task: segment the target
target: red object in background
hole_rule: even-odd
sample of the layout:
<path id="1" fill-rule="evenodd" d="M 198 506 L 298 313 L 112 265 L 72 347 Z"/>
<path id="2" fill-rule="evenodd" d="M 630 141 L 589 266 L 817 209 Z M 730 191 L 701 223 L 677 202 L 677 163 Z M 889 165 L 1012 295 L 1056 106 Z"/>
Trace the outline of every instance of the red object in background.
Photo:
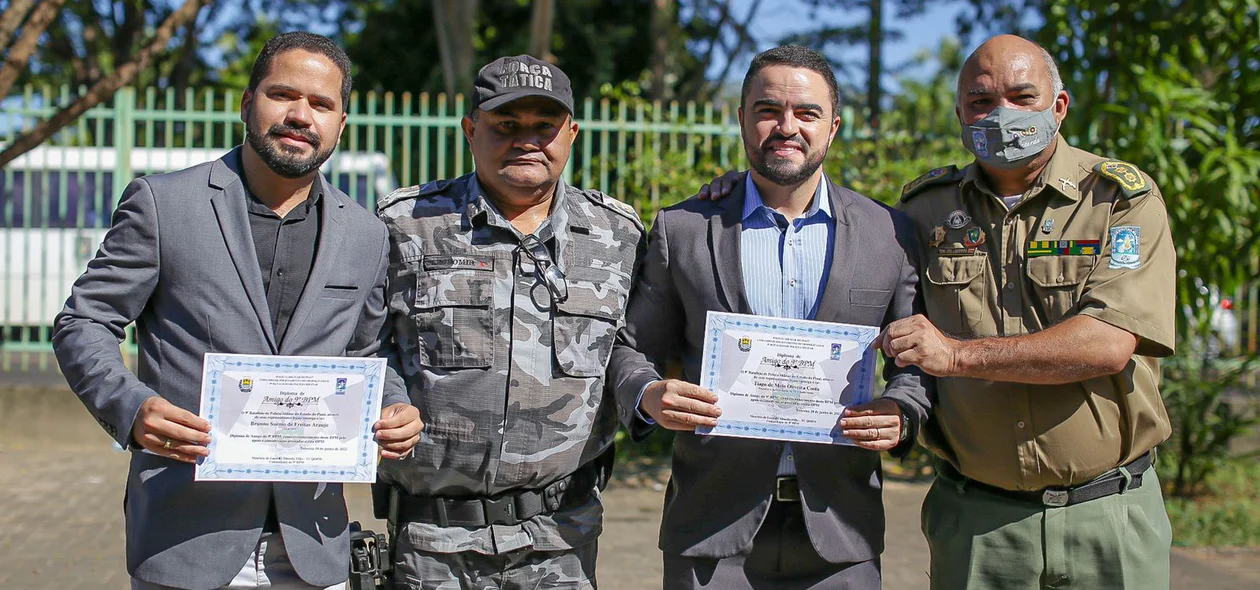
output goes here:
<path id="1" fill-rule="evenodd" d="M 1225 310 L 1232 310 L 1234 306 L 1231 300 L 1227 299 L 1222 299 L 1220 307 Z"/>

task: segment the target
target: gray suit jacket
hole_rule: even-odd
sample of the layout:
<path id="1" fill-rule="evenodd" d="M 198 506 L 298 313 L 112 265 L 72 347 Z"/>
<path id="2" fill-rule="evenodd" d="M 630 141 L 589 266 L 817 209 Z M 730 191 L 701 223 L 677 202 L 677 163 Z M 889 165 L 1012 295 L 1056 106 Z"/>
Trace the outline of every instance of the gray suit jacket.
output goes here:
<path id="1" fill-rule="evenodd" d="M 191 590 L 224 586 L 243 565 L 259 539 L 273 497 L 287 550 L 297 574 L 313 586 L 327 586 L 346 580 L 348 557 L 347 513 L 341 485 L 194 482 L 192 465 L 138 451 L 129 438 L 141 402 L 156 394 L 191 412 L 198 412 L 203 353 L 362 356 L 376 354 L 385 317 L 383 296 L 387 270 L 387 237 L 383 223 L 319 177 L 323 189 L 321 226 L 314 265 L 283 342 L 275 339 L 247 216 L 246 194 L 241 177 L 241 156 L 239 147 L 219 160 L 173 173 L 143 177 L 129 184 L 116 210 L 111 229 L 56 320 L 53 337 L 55 353 L 68 382 L 103 428 L 132 454 L 125 503 L 128 571 L 137 579 Z M 125 367 L 118 347 L 126 327 L 134 321 L 139 351 L 138 367 L 134 374 Z M 384 404 L 409 401 L 399 378 L 388 374 Z"/>
<path id="2" fill-rule="evenodd" d="M 609 380 L 617 396 L 622 420 L 636 437 L 646 434 L 646 424 L 634 417 L 637 397 L 646 384 L 661 377 L 663 363 L 681 356 L 684 379 L 698 384 L 707 311 L 752 313 L 743 290 L 740 254 L 741 218 L 745 195 L 742 182 L 730 196 L 718 202 L 689 200 L 659 212 L 649 238 L 649 251 L 632 294 L 627 319 L 610 361 Z M 783 444 L 769 441 L 678 433 L 674 440 L 672 478 L 667 492 L 659 545 L 667 553 L 691 557 L 719 558 L 734 555 L 749 546 L 769 508 Z M 913 228 L 902 213 L 834 184 L 828 184 L 835 224 L 834 254 L 815 320 L 882 326 L 920 310 Z M 853 447 L 818 444 L 793 444 L 807 528 L 819 554 L 832 563 L 864 562 L 878 556 L 883 550 L 884 520 L 881 494 L 882 476 L 878 453 Z M 901 369 L 888 362 L 884 396 L 898 401 L 914 434 L 927 415 L 933 383 L 916 368 Z M 894 451 L 907 452 L 913 443 L 911 438 Z"/>

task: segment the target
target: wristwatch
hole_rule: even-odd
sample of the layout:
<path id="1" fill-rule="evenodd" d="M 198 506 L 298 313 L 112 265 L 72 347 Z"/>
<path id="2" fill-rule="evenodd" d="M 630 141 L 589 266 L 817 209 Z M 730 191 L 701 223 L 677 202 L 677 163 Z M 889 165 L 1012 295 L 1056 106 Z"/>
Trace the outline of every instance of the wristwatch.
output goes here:
<path id="1" fill-rule="evenodd" d="M 899 443 L 906 441 L 909 436 L 909 421 L 907 416 L 903 411 L 900 416 L 901 418 L 901 425 L 899 437 Z"/>

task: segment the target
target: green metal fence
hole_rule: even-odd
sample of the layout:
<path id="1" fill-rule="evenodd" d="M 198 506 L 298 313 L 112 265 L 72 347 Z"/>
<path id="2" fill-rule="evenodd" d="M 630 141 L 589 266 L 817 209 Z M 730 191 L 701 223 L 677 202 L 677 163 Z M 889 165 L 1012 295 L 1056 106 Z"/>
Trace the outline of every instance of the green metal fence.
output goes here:
<path id="1" fill-rule="evenodd" d="M 137 176 L 179 169 L 217 158 L 245 138 L 239 110 L 239 91 L 124 88 L 108 103 L 92 109 L 53 139 L 9 164 L 0 174 L 0 324 L 5 352 L 48 351 L 51 322 L 107 230 L 113 210 L 126 185 Z M 726 167 L 744 165 L 734 104 L 629 103 L 587 99 L 578 103 L 579 136 L 565 174 L 567 181 L 619 196 L 628 191 L 649 197 L 638 205 L 646 212 L 661 203 L 656 174 L 663 165 L 692 166 L 702 161 Z M 467 108 L 463 96 L 355 93 L 348 106 L 348 121 L 339 149 L 323 170 L 331 181 L 370 210 L 388 189 L 466 174 L 473 166 L 459 123 Z M 0 120 L 0 144 L 72 100 L 71 88 L 27 88 L 19 95 L 9 97 Z"/>
<path id="2" fill-rule="evenodd" d="M 56 137 L 0 170 L 0 353 L 0 369 L 9 370 L 13 361 L 7 352 L 30 353 L 38 364 L 47 365 L 51 322 L 103 237 L 118 199 L 126 185 L 136 176 L 179 169 L 217 158 L 243 140 L 238 91 L 190 90 L 123 89 L 107 104 L 92 109 Z M 661 205 L 686 195 L 663 194 L 662 181 L 683 167 L 743 168 L 745 164 L 734 104 L 621 102 L 587 99 L 578 103 L 579 136 L 565 174 L 567 181 L 631 201 L 646 217 Z M 352 94 L 346 128 L 339 149 L 323 170 L 332 182 L 371 210 L 377 198 L 393 188 L 466 174 L 473 166 L 459 123 L 467 107 L 462 96 Z M 6 100 L 0 119 L 0 144 L 49 115 L 72 98 L 70 89 L 28 89 Z M 1240 344 L 1245 349 L 1255 351 L 1258 299 L 1255 287 L 1235 294 L 1244 328 Z M 842 141 L 868 134 L 851 126 L 856 117 L 851 109 L 844 109 Z"/>

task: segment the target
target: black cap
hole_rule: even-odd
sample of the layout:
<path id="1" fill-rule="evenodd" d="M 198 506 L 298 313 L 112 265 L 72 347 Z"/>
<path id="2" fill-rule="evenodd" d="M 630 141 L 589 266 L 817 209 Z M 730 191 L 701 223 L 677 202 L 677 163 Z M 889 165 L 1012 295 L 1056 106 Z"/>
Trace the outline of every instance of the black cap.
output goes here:
<path id="1" fill-rule="evenodd" d="M 471 108 L 491 111 L 517 99 L 532 96 L 539 96 L 551 99 L 560 104 L 572 115 L 574 111 L 571 85 L 567 76 L 556 66 L 528 55 L 499 58 L 481 68 L 476 78 L 471 99 Z"/>

